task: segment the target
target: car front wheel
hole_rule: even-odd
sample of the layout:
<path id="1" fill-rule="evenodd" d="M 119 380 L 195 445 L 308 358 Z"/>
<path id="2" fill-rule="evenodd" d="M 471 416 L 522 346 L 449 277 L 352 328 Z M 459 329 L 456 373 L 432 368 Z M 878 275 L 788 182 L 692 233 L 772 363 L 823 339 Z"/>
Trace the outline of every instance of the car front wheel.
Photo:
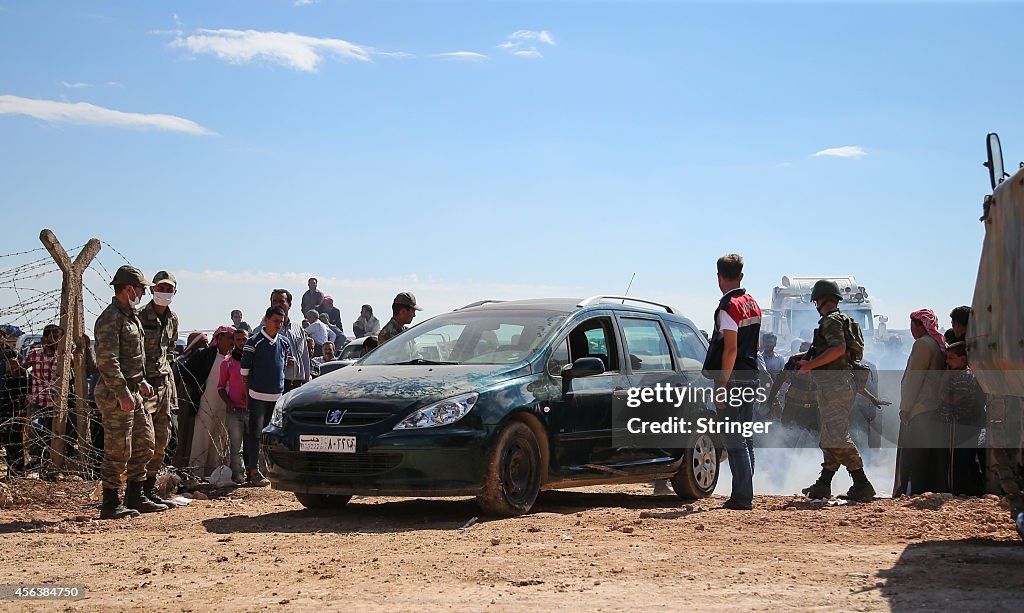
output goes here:
<path id="1" fill-rule="evenodd" d="M 351 495 L 335 495 L 325 494 L 295 493 L 296 498 L 300 504 L 309 509 L 339 509 L 345 506 L 351 500 Z"/>
<path id="2" fill-rule="evenodd" d="M 677 473 L 671 480 L 673 488 L 678 496 L 683 499 L 695 499 L 708 497 L 713 493 L 717 485 L 720 470 L 719 455 L 712 438 L 706 434 L 702 434 L 692 439 L 692 445 L 684 452 L 684 460 Z"/>
<path id="3" fill-rule="evenodd" d="M 541 453 L 540 446 L 532 430 L 522 422 L 512 421 L 499 434 L 490 454 L 483 488 L 477 500 L 481 510 L 488 514 L 503 516 L 515 516 L 528 512 L 534 503 L 539 492 L 541 483 Z"/>

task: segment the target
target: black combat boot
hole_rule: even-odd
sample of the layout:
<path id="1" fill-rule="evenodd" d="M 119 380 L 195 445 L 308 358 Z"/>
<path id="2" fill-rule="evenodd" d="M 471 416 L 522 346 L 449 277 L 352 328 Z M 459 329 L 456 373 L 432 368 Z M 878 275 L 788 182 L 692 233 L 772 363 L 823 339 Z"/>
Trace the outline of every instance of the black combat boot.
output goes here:
<path id="1" fill-rule="evenodd" d="M 836 472 L 823 468 L 817 482 L 806 488 L 801 491 L 810 499 L 827 499 L 831 498 L 831 482 Z"/>
<path id="2" fill-rule="evenodd" d="M 138 511 L 127 508 L 121 504 L 119 493 L 116 489 L 103 487 L 103 496 L 100 515 L 100 519 L 118 519 L 126 517 L 135 517 L 139 515 Z"/>
<path id="3" fill-rule="evenodd" d="M 137 510 L 141 513 L 145 513 L 165 511 L 169 508 L 165 505 L 157 504 L 147 498 L 142 490 L 143 486 L 143 481 L 129 481 L 126 487 L 125 504 L 128 508 Z"/>
<path id="4" fill-rule="evenodd" d="M 161 497 L 155 492 L 155 488 L 156 476 L 149 477 L 144 481 L 143 490 L 144 496 L 157 505 L 162 505 L 166 506 L 170 509 L 178 506 L 176 503 Z"/>
<path id="5" fill-rule="evenodd" d="M 863 468 L 853 471 L 849 471 L 853 480 L 853 484 L 847 493 L 847 499 L 857 501 L 871 501 L 877 493 L 867 478 Z"/>

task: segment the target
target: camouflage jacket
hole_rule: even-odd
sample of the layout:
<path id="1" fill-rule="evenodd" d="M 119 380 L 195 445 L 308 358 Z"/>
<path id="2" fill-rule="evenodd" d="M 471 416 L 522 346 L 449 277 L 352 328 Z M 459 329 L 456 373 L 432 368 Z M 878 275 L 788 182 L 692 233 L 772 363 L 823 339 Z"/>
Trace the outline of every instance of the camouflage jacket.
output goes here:
<path id="1" fill-rule="evenodd" d="M 164 379 L 172 374 L 171 364 L 178 335 L 178 317 L 168 308 L 165 313 L 166 321 L 157 313 L 152 301 L 139 311 L 138 316 L 141 322 L 144 334 L 145 359 L 145 376 L 152 383 L 163 383 Z"/>
<path id="2" fill-rule="evenodd" d="M 808 352 L 808 359 L 813 359 L 823 354 L 832 347 L 846 347 L 845 322 L 846 315 L 836 309 L 821 317 L 818 326 L 814 331 L 812 345 Z M 815 370 L 847 370 L 851 368 L 848 358 L 844 355 L 829 363 Z"/>
<path id="3" fill-rule="evenodd" d="M 102 385 L 119 397 L 126 395 L 129 385 L 134 392 L 145 376 L 145 351 L 143 339 L 143 329 L 136 310 L 130 307 L 124 307 L 114 298 L 97 319 L 94 328 L 97 367 L 100 375 L 98 385 Z"/>
<path id="4" fill-rule="evenodd" d="M 405 326 L 399 326 L 393 318 L 379 331 L 378 340 L 379 344 L 383 344 L 395 336 L 403 332 L 407 329 Z"/>

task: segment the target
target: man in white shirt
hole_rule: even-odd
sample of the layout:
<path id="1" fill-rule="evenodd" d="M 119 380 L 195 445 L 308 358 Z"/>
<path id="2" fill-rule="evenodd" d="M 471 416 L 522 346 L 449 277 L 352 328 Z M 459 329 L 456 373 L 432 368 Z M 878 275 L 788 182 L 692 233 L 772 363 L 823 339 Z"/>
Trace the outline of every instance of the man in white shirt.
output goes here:
<path id="1" fill-rule="evenodd" d="M 306 318 L 309 323 L 305 330 L 306 334 L 312 338 L 315 344 L 314 355 L 318 356 L 322 355 L 322 348 L 325 342 L 335 342 L 336 334 L 332 331 L 328 325 L 319 320 L 319 313 L 316 309 L 311 309 L 306 312 Z"/>
<path id="2" fill-rule="evenodd" d="M 378 336 L 381 328 L 379 321 L 373 314 L 372 307 L 365 303 L 362 307 L 360 316 L 353 325 L 353 330 L 357 339 L 365 336 Z"/>

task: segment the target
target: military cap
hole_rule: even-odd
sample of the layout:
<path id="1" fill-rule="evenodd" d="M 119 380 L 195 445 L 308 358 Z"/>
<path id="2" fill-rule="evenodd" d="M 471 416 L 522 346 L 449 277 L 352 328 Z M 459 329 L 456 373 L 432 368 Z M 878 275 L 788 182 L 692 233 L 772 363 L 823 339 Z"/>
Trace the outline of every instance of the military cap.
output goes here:
<path id="1" fill-rule="evenodd" d="M 168 284 L 176 288 L 176 279 L 172 272 L 165 271 L 159 271 L 154 277 L 152 281 L 152 285 L 158 285 L 162 283 Z"/>
<path id="2" fill-rule="evenodd" d="M 122 265 L 115 273 L 111 285 L 151 286 L 152 285 L 145 277 L 141 270 L 131 265 Z"/>
<path id="3" fill-rule="evenodd" d="M 841 300 L 842 296 L 838 284 L 834 281 L 822 279 L 816 282 L 812 288 L 811 299 L 816 300 L 823 297 L 831 295 Z"/>
<path id="4" fill-rule="evenodd" d="M 395 299 L 393 301 L 393 305 L 398 306 L 410 307 L 418 311 L 423 311 L 422 307 L 418 306 L 414 295 L 410 292 L 403 292 L 396 295 Z"/>

